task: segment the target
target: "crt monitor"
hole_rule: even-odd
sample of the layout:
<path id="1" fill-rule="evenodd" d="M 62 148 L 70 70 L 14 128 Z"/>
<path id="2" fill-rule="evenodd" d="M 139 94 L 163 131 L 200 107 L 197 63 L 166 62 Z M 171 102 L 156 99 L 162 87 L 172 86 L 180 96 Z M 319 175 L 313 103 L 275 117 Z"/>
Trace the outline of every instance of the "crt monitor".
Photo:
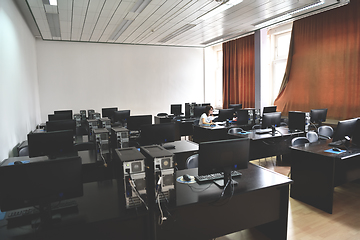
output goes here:
<path id="1" fill-rule="evenodd" d="M 231 169 L 232 170 L 246 169 L 248 167 L 250 147 L 250 140 L 247 138 L 235 138 L 237 139 L 221 140 L 219 141 L 203 142 L 199 144 L 198 174 L 199 175 L 207 175 L 222 172 L 224 172 L 224 179 L 230 177 L 225 175 L 230 174 Z"/>
<path id="2" fill-rule="evenodd" d="M 304 131 L 305 131 L 305 112 L 291 111 L 289 111 L 288 116 L 288 126 L 289 130 L 293 132 L 297 130 Z"/>
<path id="3" fill-rule="evenodd" d="M 174 116 L 179 116 L 183 113 L 181 112 L 182 110 L 182 105 L 180 104 L 171 104 L 171 114 L 176 115 Z"/>
<path id="4" fill-rule="evenodd" d="M 52 158 L 63 155 L 74 154 L 73 133 L 71 130 L 65 130 L 61 131 L 45 132 L 35 133 L 31 133 L 27 135 L 28 144 L 29 152 L 29 157 L 48 156 Z"/>
<path id="5" fill-rule="evenodd" d="M 229 109 L 220 109 L 219 111 L 219 115 L 217 119 L 217 121 L 222 121 L 231 120 L 233 119 L 235 110 L 231 108 Z"/>
<path id="6" fill-rule="evenodd" d="M 173 123 L 163 123 L 159 124 L 145 125 L 141 126 L 141 131 L 140 135 L 141 141 L 144 145 L 156 144 L 160 144 L 161 145 L 165 143 L 172 142 L 179 140 L 180 140 L 180 128 L 179 123 L 175 122 L 171 122 Z"/>
<path id="7" fill-rule="evenodd" d="M 247 125 L 249 120 L 249 117 L 248 110 L 244 109 L 241 109 L 236 111 L 237 113 L 237 124 L 242 125 Z"/>
<path id="8" fill-rule="evenodd" d="M 266 106 L 268 107 L 264 107 L 263 110 L 263 115 L 265 113 L 269 113 L 276 112 L 277 106 Z"/>
<path id="9" fill-rule="evenodd" d="M 345 139 L 345 136 L 349 136 L 351 138 L 356 129 L 357 120 L 359 119 L 355 118 L 354 119 L 350 119 L 341 121 L 338 122 L 336 129 L 333 136 L 333 141 L 336 141 Z"/>
<path id="10" fill-rule="evenodd" d="M 194 117 L 196 118 L 200 118 L 201 116 L 205 111 L 206 106 L 195 106 L 194 109 Z"/>
<path id="11" fill-rule="evenodd" d="M 109 108 L 102 108 L 102 117 L 105 118 L 103 117 L 107 117 L 112 120 L 113 120 L 114 116 L 114 112 L 119 110 L 118 109 L 117 107 L 111 107 Z"/>
<path id="12" fill-rule="evenodd" d="M 55 115 L 62 114 L 67 116 L 67 119 L 72 119 L 73 117 L 72 110 L 56 110 L 58 111 L 54 111 L 54 113 Z"/>
<path id="13" fill-rule="evenodd" d="M 0 167 L 0 208 L 2 212 L 28 207 L 39 206 L 40 215 L 43 217 L 43 210 L 51 206 L 50 203 L 56 203 L 68 199 L 79 197 L 83 196 L 82 169 L 82 162 L 79 156 L 63 158 L 50 160 L 38 161 L 33 161 L 29 163 L 7 165 Z M 46 218 L 40 220 L 51 219 L 51 215 Z M 45 210 L 45 214 L 48 214 Z"/>
<path id="14" fill-rule="evenodd" d="M 130 116 L 127 121 L 127 129 L 129 129 L 131 131 L 140 131 L 142 125 L 148 125 L 152 124 L 152 115 L 138 115 L 136 116 Z"/>
<path id="15" fill-rule="evenodd" d="M 128 122 L 127 121 L 130 116 L 130 110 L 122 110 L 120 111 L 115 111 L 114 114 L 114 122 L 119 122 L 123 124 Z"/>
<path id="16" fill-rule="evenodd" d="M 327 112 L 327 108 L 323 109 L 311 109 L 310 114 L 310 122 L 312 123 L 316 123 L 321 124 L 321 123 L 326 121 Z"/>
<path id="17" fill-rule="evenodd" d="M 59 121 L 47 121 L 46 124 L 46 131 L 49 132 L 65 130 L 71 130 L 73 133 L 73 135 L 76 135 L 76 120 L 61 120 Z"/>
<path id="18" fill-rule="evenodd" d="M 236 111 L 242 109 L 242 104 L 229 104 L 229 107 L 227 108 L 232 108 L 236 110 Z"/>
<path id="19" fill-rule="evenodd" d="M 262 124 L 262 128 L 271 128 L 273 126 L 277 127 L 280 126 L 281 118 L 281 112 L 273 112 L 271 113 L 266 113 L 263 115 Z"/>

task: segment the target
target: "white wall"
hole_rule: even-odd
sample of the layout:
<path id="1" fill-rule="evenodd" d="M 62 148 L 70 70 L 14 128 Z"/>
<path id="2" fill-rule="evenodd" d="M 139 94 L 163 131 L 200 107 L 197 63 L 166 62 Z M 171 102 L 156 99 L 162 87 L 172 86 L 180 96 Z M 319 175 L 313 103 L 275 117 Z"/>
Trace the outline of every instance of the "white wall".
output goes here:
<path id="1" fill-rule="evenodd" d="M 35 39 L 29 29 L 15 5 L 13 1 L 5 0 L 0 2 L 0 120 L 0 162 L 12 155 L 11 150 L 19 143 L 27 139 L 27 133 L 34 129 L 40 121 L 40 115 L 38 93 L 36 56 L 36 48 Z"/>
<path id="2" fill-rule="evenodd" d="M 101 108 L 116 106 L 120 109 L 131 109 L 131 115 L 144 114 L 150 114 L 155 115 L 160 112 L 170 112 L 170 103 L 182 103 L 184 113 L 184 102 L 204 102 L 204 76 L 203 49 L 199 48 L 166 47 L 152 46 L 141 46 L 110 44 L 62 42 L 53 42 L 40 40 L 36 42 L 41 110 L 41 118 L 44 123 L 47 119 L 47 115 L 58 109 L 72 109 L 75 113 L 82 109 L 94 109 L 101 114 Z"/>

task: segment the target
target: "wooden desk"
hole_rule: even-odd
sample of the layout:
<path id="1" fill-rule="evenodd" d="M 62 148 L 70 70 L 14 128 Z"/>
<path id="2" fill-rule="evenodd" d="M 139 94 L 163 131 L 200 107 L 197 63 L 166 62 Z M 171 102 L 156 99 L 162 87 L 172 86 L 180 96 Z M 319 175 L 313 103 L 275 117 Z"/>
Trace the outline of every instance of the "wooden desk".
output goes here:
<path id="1" fill-rule="evenodd" d="M 290 196 L 295 199 L 297 199 L 329 213 L 332 213 L 333 203 L 333 197 L 334 187 L 360 178 L 360 149 L 353 149 L 339 154 L 324 152 L 324 151 L 333 148 L 328 146 L 328 142 L 321 141 L 303 146 L 291 147 L 291 177 L 294 181 L 294 182 L 291 188 Z"/>
<path id="2" fill-rule="evenodd" d="M 196 183 L 189 185 L 176 182 L 176 207 L 169 210 L 172 215 L 162 226 L 157 226 L 156 231 L 157 239 L 210 239 L 249 228 L 258 226 L 270 239 L 278 240 L 287 238 L 288 200 L 289 185 L 292 181 L 284 176 L 255 165 L 249 164 L 248 169 L 241 170 L 243 174 L 241 178 L 236 179 L 239 183 L 234 190 L 234 194 L 231 198 L 227 197 L 220 200 L 219 197 L 223 189 L 218 188 L 215 184 L 207 184 L 199 185 Z M 193 175 L 197 175 L 197 169 L 188 169 L 176 172 L 176 177 L 181 176 L 186 173 Z"/>

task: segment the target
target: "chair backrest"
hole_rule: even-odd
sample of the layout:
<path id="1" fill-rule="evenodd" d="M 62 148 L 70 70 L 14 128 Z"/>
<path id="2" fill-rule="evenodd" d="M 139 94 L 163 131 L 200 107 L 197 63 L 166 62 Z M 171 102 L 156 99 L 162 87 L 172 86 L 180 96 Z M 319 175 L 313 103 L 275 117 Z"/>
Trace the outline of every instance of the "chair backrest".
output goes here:
<path id="1" fill-rule="evenodd" d="M 293 145 L 291 146 L 295 146 L 304 145 L 306 143 L 307 143 L 311 142 L 305 137 L 295 137 L 294 139 L 293 137 L 291 144 Z"/>
<path id="2" fill-rule="evenodd" d="M 197 168 L 198 166 L 198 154 L 195 154 L 187 158 L 186 165 L 187 169 L 193 168 Z"/>
<path id="3" fill-rule="evenodd" d="M 157 116 L 167 116 L 169 114 L 165 113 L 158 113 Z"/>
<path id="4" fill-rule="evenodd" d="M 233 134 L 242 133 L 240 132 L 245 131 L 241 128 L 231 128 L 228 130 L 228 134 Z"/>
<path id="5" fill-rule="evenodd" d="M 318 135 L 317 133 L 313 131 L 309 131 L 308 133 L 307 131 L 306 137 L 309 141 L 311 143 L 318 141 Z"/>
<path id="6" fill-rule="evenodd" d="M 333 136 L 333 132 L 334 132 L 333 128 L 330 126 L 322 125 L 324 126 L 320 126 L 318 129 L 318 134 L 322 136 L 325 136 L 331 138 Z"/>

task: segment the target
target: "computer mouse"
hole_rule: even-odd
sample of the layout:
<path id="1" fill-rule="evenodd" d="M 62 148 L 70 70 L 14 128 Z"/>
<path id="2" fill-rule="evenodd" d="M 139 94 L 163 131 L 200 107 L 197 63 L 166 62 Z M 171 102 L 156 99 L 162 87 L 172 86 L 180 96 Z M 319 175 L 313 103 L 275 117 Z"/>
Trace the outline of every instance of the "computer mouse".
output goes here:
<path id="1" fill-rule="evenodd" d="M 332 150 L 337 152 L 341 152 L 341 149 L 335 147 L 333 148 L 332 149 Z"/>
<path id="2" fill-rule="evenodd" d="M 186 181 L 191 181 L 191 179 L 190 175 L 186 174 L 184 175 L 183 176 L 183 180 Z"/>
<path id="3" fill-rule="evenodd" d="M 15 160 L 14 165 L 24 164 L 20 161 L 16 161 Z"/>
<path id="4" fill-rule="evenodd" d="M 242 130 L 241 133 L 248 133 L 244 130 Z"/>
<path id="5" fill-rule="evenodd" d="M 214 127 L 216 126 L 216 124 L 212 124 L 209 126 Z"/>

